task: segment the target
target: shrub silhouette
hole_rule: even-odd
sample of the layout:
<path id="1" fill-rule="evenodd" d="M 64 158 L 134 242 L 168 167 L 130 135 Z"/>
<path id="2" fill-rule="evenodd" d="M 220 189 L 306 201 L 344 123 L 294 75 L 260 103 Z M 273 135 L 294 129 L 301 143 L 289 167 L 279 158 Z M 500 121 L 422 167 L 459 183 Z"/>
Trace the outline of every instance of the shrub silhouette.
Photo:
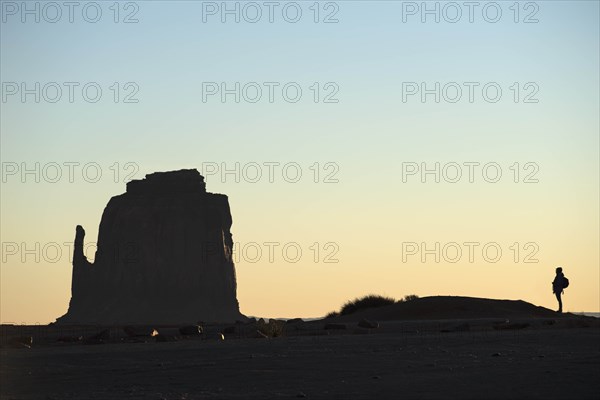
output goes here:
<path id="1" fill-rule="evenodd" d="M 346 315 L 351 314 L 364 309 L 385 306 L 393 304 L 397 301 L 394 298 L 371 294 L 361 298 L 357 298 L 351 301 L 346 302 L 342 307 L 338 315 Z"/>
<path id="2" fill-rule="evenodd" d="M 418 297 L 420 296 L 413 294 L 409 295 L 407 295 L 403 298 L 397 302 L 400 302 L 398 303 L 406 302 L 420 298 Z"/>
<path id="3" fill-rule="evenodd" d="M 414 294 L 404 296 L 403 298 L 397 301 L 394 298 L 372 294 L 346 302 L 342 307 L 339 312 L 333 311 L 329 312 L 324 318 L 332 318 L 344 315 L 355 313 L 355 312 L 369 308 L 373 308 L 385 306 L 397 303 L 401 303 L 411 301 L 419 298 L 420 297 Z"/>

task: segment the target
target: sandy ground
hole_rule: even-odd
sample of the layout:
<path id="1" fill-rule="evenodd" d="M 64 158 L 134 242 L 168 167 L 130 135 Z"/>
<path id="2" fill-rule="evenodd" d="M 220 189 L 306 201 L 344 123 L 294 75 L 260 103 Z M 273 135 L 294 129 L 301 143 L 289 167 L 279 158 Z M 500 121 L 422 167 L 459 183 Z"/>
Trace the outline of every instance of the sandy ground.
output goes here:
<path id="1" fill-rule="evenodd" d="M 306 334 L 266 339 L 233 337 L 220 341 L 209 335 L 210 339 L 197 339 L 160 343 L 150 340 L 139 343 L 114 343 L 95 345 L 71 344 L 52 344 L 26 349 L 1 348 L 0 377 L 1 399 L 236 399 L 299 398 L 322 399 L 483 398 L 598 399 L 600 395 L 600 329 L 596 327 L 551 327 L 501 331 L 485 330 L 443 333 L 436 329 L 428 332 L 389 323 L 364 335 L 349 331 L 323 331 L 314 329 Z"/>

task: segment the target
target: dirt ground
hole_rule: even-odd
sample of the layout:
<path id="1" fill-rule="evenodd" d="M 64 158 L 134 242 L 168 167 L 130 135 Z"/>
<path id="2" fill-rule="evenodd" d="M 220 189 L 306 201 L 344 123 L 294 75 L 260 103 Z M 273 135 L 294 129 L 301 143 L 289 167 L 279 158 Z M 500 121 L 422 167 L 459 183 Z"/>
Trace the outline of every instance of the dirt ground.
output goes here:
<path id="1" fill-rule="evenodd" d="M 7 399 L 236 399 L 300 398 L 319 399 L 483 398 L 598 399 L 600 391 L 600 329 L 596 327 L 553 327 L 546 329 L 527 328 L 518 330 L 446 332 L 395 328 L 391 323 L 376 330 L 347 332 L 312 330 L 310 334 L 270 338 L 227 338 L 222 341 L 211 334 L 209 338 L 160 343 L 150 340 L 137 343 L 112 343 L 95 345 L 73 344 L 51 344 L 18 349 L 4 348 L 0 350 L 0 398 Z"/>

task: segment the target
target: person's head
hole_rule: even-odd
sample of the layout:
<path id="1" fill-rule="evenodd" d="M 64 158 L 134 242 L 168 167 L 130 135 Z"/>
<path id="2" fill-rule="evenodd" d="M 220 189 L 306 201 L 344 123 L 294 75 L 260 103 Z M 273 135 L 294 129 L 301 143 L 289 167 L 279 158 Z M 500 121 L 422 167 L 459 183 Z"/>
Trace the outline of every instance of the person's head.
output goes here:
<path id="1" fill-rule="evenodd" d="M 556 270 L 556 274 L 558 274 L 562 273 L 562 267 L 557 267 Z"/>

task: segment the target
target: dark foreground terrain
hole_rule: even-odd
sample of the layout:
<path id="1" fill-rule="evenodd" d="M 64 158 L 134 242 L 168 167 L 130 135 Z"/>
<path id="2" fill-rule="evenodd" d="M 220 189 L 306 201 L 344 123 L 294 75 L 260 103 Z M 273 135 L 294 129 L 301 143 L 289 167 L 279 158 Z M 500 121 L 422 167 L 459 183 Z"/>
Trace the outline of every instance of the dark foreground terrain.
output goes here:
<path id="1" fill-rule="evenodd" d="M 91 345 L 80 343 L 49 343 L 29 348 L 1 348 L 0 389 L 2 399 L 230 399 L 303 398 L 320 399 L 481 398 L 597 399 L 600 392 L 600 329 L 597 323 L 539 320 L 500 325 L 507 329 L 488 328 L 497 322 L 479 319 L 468 321 L 388 321 L 373 329 L 355 328 L 356 324 L 335 325 L 325 331 L 324 322 L 288 324 L 283 337 L 259 338 L 247 333 L 227 334 L 224 341 L 214 332 L 172 342 L 158 342 L 152 337 L 135 342 L 125 341 Z"/>

